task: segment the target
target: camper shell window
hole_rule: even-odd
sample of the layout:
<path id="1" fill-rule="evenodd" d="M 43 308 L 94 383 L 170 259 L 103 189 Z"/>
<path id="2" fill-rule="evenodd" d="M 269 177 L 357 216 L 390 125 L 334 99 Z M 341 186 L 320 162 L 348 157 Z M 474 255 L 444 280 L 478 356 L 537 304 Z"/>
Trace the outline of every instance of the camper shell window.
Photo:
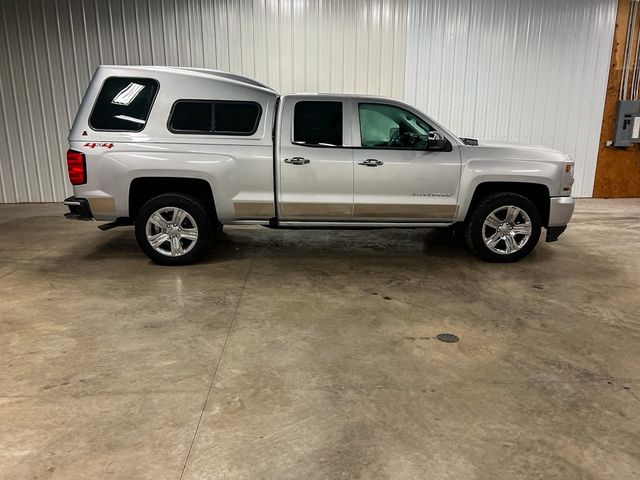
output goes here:
<path id="1" fill-rule="evenodd" d="M 128 131 L 133 132 L 142 131 L 145 127 L 156 95 L 159 87 L 157 81 L 149 78 L 127 77 L 110 77 L 105 80 L 99 93 L 89 119 L 89 125 L 93 130 L 114 131 Z"/>
<path id="2" fill-rule="evenodd" d="M 169 117 L 168 128 L 171 132 L 178 134 L 202 134 L 251 136 L 257 131 L 262 111 L 261 106 L 255 102 L 229 101 L 201 100 L 178 100 L 174 105 Z"/>

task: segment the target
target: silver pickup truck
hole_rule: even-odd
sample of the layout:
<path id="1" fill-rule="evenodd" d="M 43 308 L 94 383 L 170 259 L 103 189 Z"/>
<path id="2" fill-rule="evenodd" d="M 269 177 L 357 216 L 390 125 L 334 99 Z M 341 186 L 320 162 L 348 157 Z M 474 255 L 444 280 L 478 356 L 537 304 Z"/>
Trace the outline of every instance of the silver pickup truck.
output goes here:
<path id="1" fill-rule="evenodd" d="M 371 96 L 320 94 L 280 95 L 272 89 L 248 77 L 213 70 L 169 67 L 100 66 L 94 74 L 69 134 L 68 168 L 75 195 L 65 200 L 68 218 L 109 221 L 102 229 L 134 224 L 136 237 L 142 251 L 159 264 L 177 265 L 195 262 L 223 224 L 255 224 L 273 228 L 314 227 L 459 227 L 472 251 L 487 261 L 514 262 L 534 250 L 544 226 L 547 241 L 556 241 L 573 214 L 574 200 L 571 196 L 574 164 L 569 156 L 544 147 L 515 145 L 460 138 L 412 106 L 391 99 Z"/>

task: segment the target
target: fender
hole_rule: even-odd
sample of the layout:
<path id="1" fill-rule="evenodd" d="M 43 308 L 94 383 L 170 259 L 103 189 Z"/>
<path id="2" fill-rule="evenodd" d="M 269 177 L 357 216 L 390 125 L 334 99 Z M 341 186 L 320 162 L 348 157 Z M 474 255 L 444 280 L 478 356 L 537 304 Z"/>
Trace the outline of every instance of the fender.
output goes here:
<path id="1" fill-rule="evenodd" d="M 507 161 L 499 159 L 480 159 L 466 161 L 461 172 L 459 206 L 455 218 L 456 222 L 464 221 L 474 194 L 478 186 L 484 183 L 491 182 L 516 183 L 526 183 L 542 185 L 546 186 L 551 195 L 558 194 L 560 187 L 559 183 L 556 179 L 560 178 L 563 163 L 532 160 Z"/>
<path id="2" fill-rule="evenodd" d="M 172 151 L 148 152 L 134 151 L 127 149 L 128 151 L 112 151 L 101 156 L 101 176 L 110 179 L 109 186 L 105 185 L 104 190 L 109 189 L 108 193 L 116 199 L 116 213 L 118 217 L 126 217 L 130 216 L 129 207 L 129 193 L 132 181 L 138 177 L 184 178 L 205 180 L 211 188 L 219 217 L 222 218 L 234 215 L 231 200 L 237 193 L 239 181 L 235 158 L 231 156 L 212 152 L 205 149 L 201 151 L 194 149 L 188 152 L 182 152 L 178 155 Z"/>

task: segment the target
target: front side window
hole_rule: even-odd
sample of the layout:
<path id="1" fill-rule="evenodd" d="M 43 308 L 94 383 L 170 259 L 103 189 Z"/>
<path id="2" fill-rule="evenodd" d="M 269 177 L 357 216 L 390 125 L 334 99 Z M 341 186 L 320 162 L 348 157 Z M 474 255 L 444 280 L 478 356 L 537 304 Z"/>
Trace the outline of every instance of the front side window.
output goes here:
<path id="1" fill-rule="evenodd" d="M 343 129 L 342 102 L 326 101 L 303 101 L 296 103 L 294 111 L 294 124 L 293 141 L 298 144 L 316 146 L 343 146 L 343 140 L 342 135 Z"/>
<path id="2" fill-rule="evenodd" d="M 237 135 L 249 136 L 256 132 L 261 114 L 261 108 L 258 103 L 252 102 L 219 101 L 205 100 L 179 100 L 174 104 L 169 121 L 169 128 L 173 133 L 184 134 L 204 134 Z"/>
<path id="3" fill-rule="evenodd" d="M 396 106 L 384 104 L 359 103 L 359 113 L 361 140 L 361 146 L 368 148 L 424 149 L 427 144 L 427 135 L 435 130 L 420 118 L 404 109 Z"/>
<path id="4" fill-rule="evenodd" d="M 95 130 L 122 131 L 142 131 L 146 125 L 154 99 L 158 89 L 158 83 L 155 79 L 127 77 L 111 77 L 106 79 L 97 98 L 89 120 L 90 127 Z"/>

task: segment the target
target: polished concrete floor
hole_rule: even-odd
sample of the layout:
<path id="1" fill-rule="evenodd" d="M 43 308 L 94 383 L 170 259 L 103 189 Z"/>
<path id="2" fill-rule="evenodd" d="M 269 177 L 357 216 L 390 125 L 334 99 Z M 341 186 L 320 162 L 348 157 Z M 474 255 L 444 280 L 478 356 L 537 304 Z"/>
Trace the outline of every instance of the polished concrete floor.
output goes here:
<path id="1" fill-rule="evenodd" d="M 514 265 L 483 264 L 440 230 L 314 231 L 276 231 L 249 227 L 227 228 L 201 264 L 175 268 L 154 266 L 138 251 L 130 228 L 99 232 L 95 223 L 66 221 L 57 205 L 0 205 L 0 478 L 5 479 L 422 479 L 634 479 L 640 476 L 640 200 L 580 200 L 573 224 L 557 244 L 541 244 L 530 257 Z M 442 344 L 434 336 L 446 332 L 459 336 L 459 343 Z"/>

